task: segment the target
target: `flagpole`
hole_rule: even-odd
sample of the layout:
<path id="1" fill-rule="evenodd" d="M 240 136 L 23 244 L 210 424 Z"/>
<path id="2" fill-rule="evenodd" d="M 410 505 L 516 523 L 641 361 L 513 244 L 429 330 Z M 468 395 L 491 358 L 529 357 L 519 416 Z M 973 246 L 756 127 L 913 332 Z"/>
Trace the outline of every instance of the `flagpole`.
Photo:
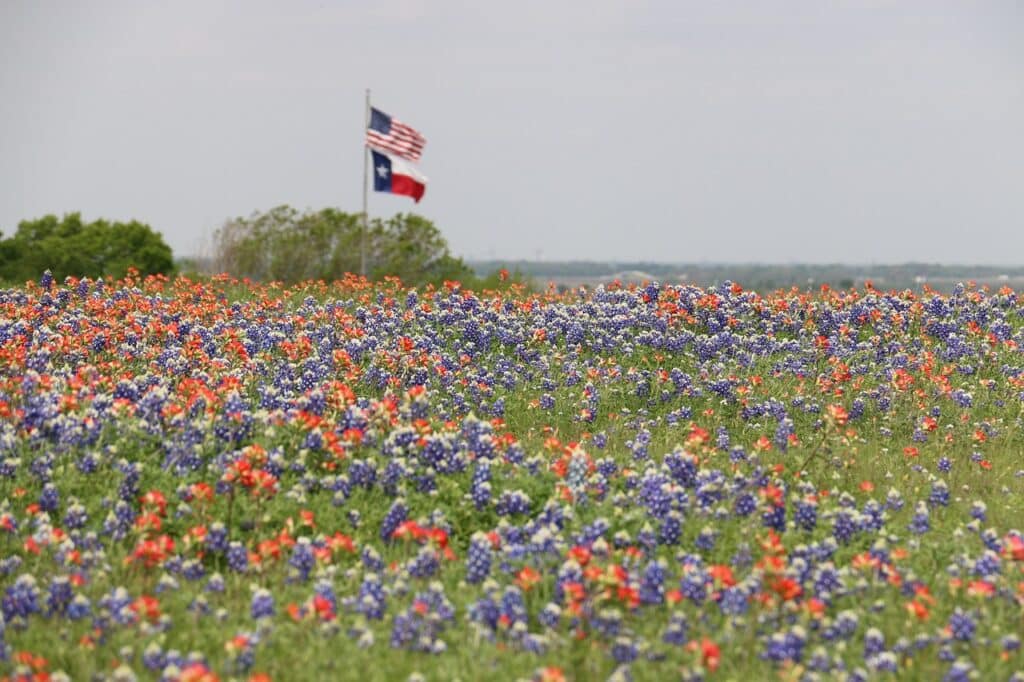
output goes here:
<path id="1" fill-rule="evenodd" d="M 368 146 L 364 145 L 363 201 L 362 224 L 360 251 L 360 274 L 366 277 L 366 261 L 368 222 L 368 181 L 370 152 Z M 370 94 L 370 89 L 367 87 L 365 102 L 365 118 L 363 135 L 365 136 L 366 130 L 369 126 L 371 113 Z"/>

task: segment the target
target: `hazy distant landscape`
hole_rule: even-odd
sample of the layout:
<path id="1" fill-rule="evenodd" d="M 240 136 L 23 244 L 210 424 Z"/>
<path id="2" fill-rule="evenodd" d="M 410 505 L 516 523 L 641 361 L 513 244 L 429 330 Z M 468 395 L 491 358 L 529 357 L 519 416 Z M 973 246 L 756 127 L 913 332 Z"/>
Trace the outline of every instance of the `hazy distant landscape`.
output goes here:
<path id="1" fill-rule="evenodd" d="M 925 286 L 940 292 L 948 292 L 959 282 L 976 282 L 979 286 L 1020 288 L 1024 281 L 1024 267 L 1007 266 L 912 263 L 894 265 L 713 263 L 600 262 L 580 261 L 477 261 L 471 260 L 467 262 L 481 276 L 502 268 L 519 272 L 541 286 L 553 281 L 559 287 L 592 286 L 619 280 L 625 283 L 637 283 L 647 280 L 656 280 L 663 283 L 711 286 L 727 281 L 735 282 L 746 288 L 764 292 L 779 288 L 816 288 L 825 283 L 836 288 L 862 287 L 867 280 L 881 290 L 923 290 Z"/>

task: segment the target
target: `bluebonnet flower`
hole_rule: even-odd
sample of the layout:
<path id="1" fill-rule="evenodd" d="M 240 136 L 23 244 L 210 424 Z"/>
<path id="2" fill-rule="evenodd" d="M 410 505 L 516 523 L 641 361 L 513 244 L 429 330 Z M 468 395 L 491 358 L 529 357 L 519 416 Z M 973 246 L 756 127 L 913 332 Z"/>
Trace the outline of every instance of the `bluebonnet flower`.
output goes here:
<path id="1" fill-rule="evenodd" d="M 978 558 L 973 567 L 973 572 L 982 577 L 988 577 L 1000 573 L 1000 560 L 998 554 L 991 550 L 986 550 L 981 557 Z"/>
<path id="2" fill-rule="evenodd" d="M 250 614 L 253 619 L 272 617 L 275 613 L 274 600 L 272 593 L 268 590 L 264 588 L 259 588 L 254 591 L 251 599 Z"/>
<path id="3" fill-rule="evenodd" d="M 856 512 L 846 509 L 840 509 L 835 512 L 833 520 L 833 525 L 832 534 L 836 541 L 841 545 L 845 545 L 849 543 L 855 533 L 859 530 L 859 526 Z"/>
<path id="4" fill-rule="evenodd" d="M 682 516 L 677 510 L 670 510 L 664 517 L 659 527 L 658 542 L 663 545 L 670 546 L 674 546 L 680 544 L 682 533 Z"/>
<path id="5" fill-rule="evenodd" d="M 718 601 L 719 608 L 723 614 L 734 616 L 742 615 L 748 612 L 750 604 L 750 598 L 745 588 L 741 586 L 727 587 L 721 591 Z"/>
<path id="6" fill-rule="evenodd" d="M 222 593 L 225 589 L 225 582 L 223 576 L 219 573 L 214 573 L 209 578 L 205 587 L 206 591 L 217 593 Z"/>
<path id="7" fill-rule="evenodd" d="M 70 530 L 75 530 L 83 528 L 88 521 L 88 515 L 85 506 L 76 500 L 70 503 L 64 517 L 63 522 L 65 527 Z"/>
<path id="8" fill-rule="evenodd" d="M 299 537 L 292 550 L 292 553 L 288 563 L 295 570 L 295 574 L 300 580 L 305 581 L 309 579 L 310 573 L 315 566 L 316 560 L 313 549 L 312 543 L 308 537 Z"/>
<path id="9" fill-rule="evenodd" d="M 796 504 L 794 514 L 794 523 L 800 528 L 807 531 L 811 531 L 816 527 L 818 514 L 817 512 L 818 506 L 816 501 L 812 499 L 801 499 Z"/>
<path id="10" fill-rule="evenodd" d="M 383 586 L 376 574 L 367 574 L 360 587 L 356 609 L 368 618 L 378 620 L 383 619 L 387 601 Z"/>
<path id="11" fill-rule="evenodd" d="M 673 613 L 670 617 L 662 638 L 665 643 L 680 646 L 686 644 L 688 640 L 688 636 L 689 626 L 687 621 L 681 613 Z"/>
<path id="12" fill-rule="evenodd" d="M 491 477 L 490 464 L 489 460 L 483 459 L 477 461 L 470 486 L 470 495 L 477 510 L 482 510 L 489 504 L 491 496 L 491 488 L 490 483 Z"/>
<path id="13" fill-rule="evenodd" d="M 39 507 L 44 511 L 52 513 L 56 511 L 60 504 L 60 498 L 59 493 L 55 485 L 51 482 L 46 482 L 43 487 L 39 497 Z"/>
<path id="14" fill-rule="evenodd" d="M 707 597 L 712 580 L 704 568 L 690 564 L 684 566 L 683 574 L 680 580 L 680 590 L 683 596 L 696 604 L 702 604 Z"/>
<path id="15" fill-rule="evenodd" d="M 717 533 L 714 528 L 705 525 L 698 534 L 695 540 L 695 545 L 698 549 L 706 552 L 710 552 L 714 549 Z"/>
<path id="16" fill-rule="evenodd" d="M 91 604 L 88 598 L 80 594 L 76 594 L 68 605 L 66 610 L 66 614 L 71 621 L 79 620 L 90 617 L 92 614 Z"/>
<path id="17" fill-rule="evenodd" d="M 248 553 L 244 546 L 239 541 L 230 541 L 226 554 L 228 566 L 235 572 L 244 573 L 248 567 Z"/>
<path id="18" fill-rule="evenodd" d="M 885 638 L 881 631 L 876 628 L 871 628 L 865 633 L 864 642 L 864 649 L 863 654 L 865 659 L 875 656 L 885 650 Z"/>
<path id="19" fill-rule="evenodd" d="M 439 567 L 439 562 L 437 552 L 431 547 L 425 546 L 420 548 L 416 556 L 411 559 L 407 566 L 407 570 L 412 577 L 419 578 L 428 578 L 434 576 Z"/>
<path id="20" fill-rule="evenodd" d="M 790 630 L 783 633 L 774 633 L 769 637 L 762 654 L 763 658 L 776 662 L 790 661 L 799 663 L 803 658 L 803 652 L 807 637 L 806 631 L 801 626 L 796 626 Z"/>
<path id="21" fill-rule="evenodd" d="M 919 502 L 915 508 L 915 512 L 911 521 L 908 527 L 911 532 L 920 535 L 930 531 L 930 520 L 927 506 L 923 502 Z"/>
<path id="22" fill-rule="evenodd" d="M 371 572 L 378 572 L 382 571 L 384 567 L 384 563 L 376 549 L 369 545 L 365 545 L 361 552 L 360 557 L 363 565 Z"/>
<path id="23" fill-rule="evenodd" d="M 74 596 L 69 579 L 65 576 L 55 576 L 49 586 L 49 592 L 47 598 L 47 615 L 51 615 L 56 614 L 61 615 L 65 614 Z"/>
<path id="24" fill-rule="evenodd" d="M 500 516 L 505 516 L 529 513 L 531 503 L 529 497 L 521 490 L 507 491 L 502 494 L 495 506 L 495 512 Z"/>
<path id="25" fill-rule="evenodd" d="M 929 505 L 936 506 L 948 506 L 950 498 L 949 490 L 947 484 L 942 479 L 933 481 L 928 501 Z"/>
<path id="26" fill-rule="evenodd" d="M 182 574 L 188 581 L 197 581 L 201 579 L 205 576 L 205 569 L 201 561 L 194 559 L 188 559 L 182 563 Z"/>
<path id="27" fill-rule="evenodd" d="M 385 542 L 391 542 L 393 534 L 404 521 L 407 520 L 408 509 L 403 499 L 399 498 L 394 501 L 390 507 L 381 524 L 380 531 L 380 538 Z"/>
<path id="28" fill-rule="evenodd" d="M 9 623 L 16 621 L 23 622 L 29 615 L 40 612 L 40 606 L 38 602 L 40 594 L 35 578 L 29 574 L 22 574 L 5 591 L 0 608 L 5 621 Z"/>
<path id="29" fill-rule="evenodd" d="M 206 546 L 211 552 L 218 553 L 225 552 L 228 548 L 228 534 L 227 529 L 222 522 L 217 521 L 211 524 L 206 535 Z"/>
<path id="30" fill-rule="evenodd" d="M 667 564 L 662 560 L 652 560 L 647 565 L 641 578 L 639 589 L 639 596 L 641 603 L 648 604 L 659 604 L 663 602 L 665 593 L 664 585 L 667 575 Z"/>
<path id="31" fill-rule="evenodd" d="M 492 544 L 487 535 L 482 532 L 478 531 L 471 538 L 467 556 L 467 571 L 466 580 L 470 583 L 480 583 L 489 576 L 491 569 L 491 550 Z"/>
<path id="32" fill-rule="evenodd" d="M 147 645 L 143 652 L 142 659 L 143 665 L 148 669 L 152 671 L 162 670 L 166 666 L 167 658 L 159 643 L 154 641 Z"/>
<path id="33" fill-rule="evenodd" d="M 748 516 L 756 510 L 757 506 L 756 498 L 751 493 L 744 493 L 737 497 L 734 504 L 734 511 L 739 516 Z"/>
<path id="34" fill-rule="evenodd" d="M 637 646 L 630 638 L 621 636 L 615 640 L 612 646 L 611 651 L 612 656 L 617 663 L 630 663 L 637 659 L 639 655 L 639 650 Z"/>
<path id="35" fill-rule="evenodd" d="M 591 623 L 595 631 L 606 638 L 613 638 L 620 634 L 622 626 L 622 612 L 616 608 L 603 608 L 592 616 Z"/>
<path id="36" fill-rule="evenodd" d="M 545 606 L 537 615 L 538 621 L 547 628 L 556 628 L 560 622 L 561 616 L 561 608 L 557 603 L 549 602 Z"/>
<path id="37" fill-rule="evenodd" d="M 957 608 L 950 617 L 948 625 L 951 634 L 953 638 L 959 641 L 972 641 L 977 627 L 974 619 L 968 614 Z"/>
<path id="38" fill-rule="evenodd" d="M 899 662 L 895 653 L 891 651 L 884 651 L 865 660 L 872 671 L 877 672 L 896 673 L 899 669 Z"/>

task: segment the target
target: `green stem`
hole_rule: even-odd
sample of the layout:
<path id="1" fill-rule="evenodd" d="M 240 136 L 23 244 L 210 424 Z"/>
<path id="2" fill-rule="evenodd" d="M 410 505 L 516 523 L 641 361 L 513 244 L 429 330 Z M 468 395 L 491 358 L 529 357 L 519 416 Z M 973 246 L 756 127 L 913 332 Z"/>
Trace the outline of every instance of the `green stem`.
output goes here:
<path id="1" fill-rule="evenodd" d="M 228 493 L 229 499 L 226 521 L 226 527 L 228 539 L 230 541 L 232 525 L 232 519 L 235 496 L 235 490 L 233 484 Z"/>
<path id="2" fill-rule="evenodd" d="M 802 472 L 806 466 L 817 453 L 827 438 L 828 432 L 827 426 L 826 428 L 825 426 L 822 438 L 818 442 L 801 464 L 797 470 L 798 472 Z"/>

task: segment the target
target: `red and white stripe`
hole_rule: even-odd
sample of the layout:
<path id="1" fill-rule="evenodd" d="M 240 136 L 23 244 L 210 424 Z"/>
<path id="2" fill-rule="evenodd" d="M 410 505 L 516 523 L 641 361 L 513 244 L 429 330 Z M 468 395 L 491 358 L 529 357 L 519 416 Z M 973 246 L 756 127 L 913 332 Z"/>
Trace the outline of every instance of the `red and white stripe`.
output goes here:
<path id="1" fill-rule="evenodd" d="M 391 118 L 391 124 L 389 133 L 385 135 L 373 129 L 367 129 L 366 143 L 368 146 L 392 152 L 412 161 L 419 161 L 426 142 L 426 138 L 416 130 L 407 125 L 400 122 L 396 119 Z"/>

